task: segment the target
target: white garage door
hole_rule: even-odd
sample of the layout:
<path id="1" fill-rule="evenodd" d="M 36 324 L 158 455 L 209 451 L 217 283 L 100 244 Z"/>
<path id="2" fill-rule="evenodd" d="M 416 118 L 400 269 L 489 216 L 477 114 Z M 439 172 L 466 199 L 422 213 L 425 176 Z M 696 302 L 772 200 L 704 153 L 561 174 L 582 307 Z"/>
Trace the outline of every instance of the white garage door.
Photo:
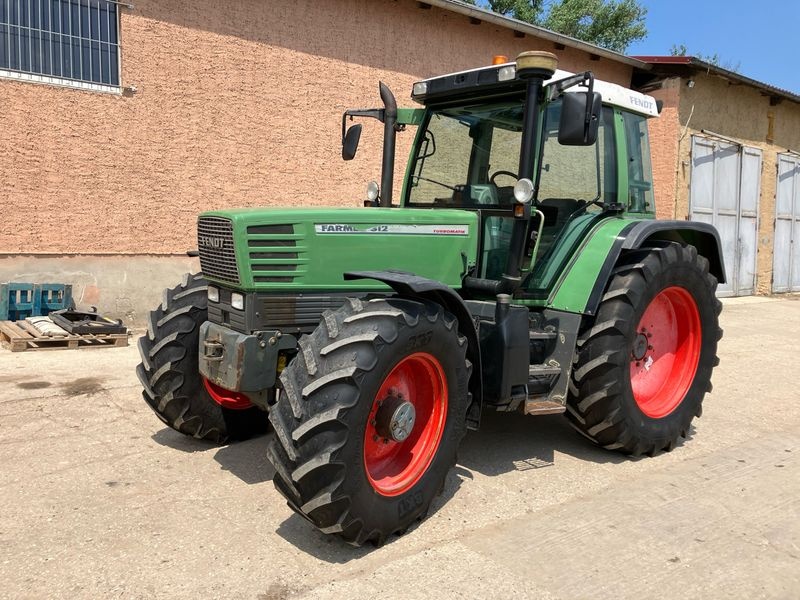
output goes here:
<path id="1" fill-rule="evenodd" d="M 755 293 L 756 263 L 758 232 L 758 209 L 760 193 L 761 153 L 759 149 L 739 145 L 731 142 L 699 136 L 693 136 L 692 149 L 692 166 L 690 196 L 690 219 L 713 224 L 719 232 L 722 245 L 727 281 L 718 287 L 718 296 L 734 296 L 751 295 Z"/>
<path id="2" fill-rule="evenodd" d="M 800 157 L 788 154 L 778 154 L 778 170 L 776 194 L 776 212 L 773 254 L 773 292 L 800 292 Z"/>

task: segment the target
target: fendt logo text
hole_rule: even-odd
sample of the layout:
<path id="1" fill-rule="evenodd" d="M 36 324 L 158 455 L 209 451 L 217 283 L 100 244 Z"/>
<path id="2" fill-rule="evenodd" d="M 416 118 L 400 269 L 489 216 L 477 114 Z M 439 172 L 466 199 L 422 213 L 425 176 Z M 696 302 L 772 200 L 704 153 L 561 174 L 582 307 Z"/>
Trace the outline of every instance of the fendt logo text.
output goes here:
<path id="1" fill-rule="evenodd" d="M 214 237 L 205 235 L 199 235 L 198 238 L 199 245 L 205 247 L 217 249 L 223 249 L 225 241 L 223 238 Z"/>

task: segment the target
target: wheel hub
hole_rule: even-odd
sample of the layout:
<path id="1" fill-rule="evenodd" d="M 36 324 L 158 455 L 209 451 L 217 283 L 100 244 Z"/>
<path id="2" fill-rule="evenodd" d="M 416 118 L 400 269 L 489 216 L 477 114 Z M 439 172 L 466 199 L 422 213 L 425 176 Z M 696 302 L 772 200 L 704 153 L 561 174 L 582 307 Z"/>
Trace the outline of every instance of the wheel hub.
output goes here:
<path id="1" fill-rule="evenodd" d="M 399 442 L 406 440 L 412 432 L 414 426 L 416 415 L 416 411 L 412 403 L 403 399 L 401 395 L 391 395 L 384 399 L 376 415 L 376 430 L 378 434 L 385 439 L 389 439 Z"/>
<path id="2" fill-rule="evenodd" d="M 646 334 L 644 332 L 637 334 L 637 335 L 634 341 L 632 351 L 633 358 L 637 361 L 643 360 L 646 355 L 648 348 L 649 342 Z"/>
<path id="3" fill-rule="evenodd" d="M 448 390 L 446 377 L 442 365 L 436 357 L 424 352 L 418 352 L 401 359 L 388 374 L 375 395 L 365 426 L 363 448 L 364 466 L 368 480 L 377 493 L 384 496 L 397 496 L 406 492 L 419 482 L 433 461 L 443 436 L 446 422 Z"/>

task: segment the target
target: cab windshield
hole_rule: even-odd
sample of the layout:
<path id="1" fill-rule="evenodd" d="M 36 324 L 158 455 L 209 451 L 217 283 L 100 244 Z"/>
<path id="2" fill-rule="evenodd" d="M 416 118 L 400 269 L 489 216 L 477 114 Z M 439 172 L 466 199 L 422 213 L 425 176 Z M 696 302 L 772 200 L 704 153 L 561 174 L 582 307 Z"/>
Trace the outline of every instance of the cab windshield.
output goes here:
<path id="1" fill-rule="evenodd" d="M 518 101 L 445 108 L 431 112 L 420 137 L 408 184 L 408 206 L 435 206 L 465 208 L 498 208 L 511 206 L 518 167 L 522 132 L 523 102 Z"/>
<path id="2" fill-rule="evenodd" d="M 510 208 L 513 204 L 513 187 L 517 179 L 522 133 L 523 100 L 516 99 L 489 104 L 449 107 L 431 111 L 418 140 L 407 189 L 408 206 L 497 209 Z M 562 146 L 557 140 L 562 101 L 557 100 L 546 106 L 542 122 L 543 130 L 542 169 L 537 201 L 566 200 L 585 206 L 613 200 L 616 195 L 616 167 L 613 146 L 613 115 L 610 108 L 604 106 L 597 143 L 591 146 Z"/>

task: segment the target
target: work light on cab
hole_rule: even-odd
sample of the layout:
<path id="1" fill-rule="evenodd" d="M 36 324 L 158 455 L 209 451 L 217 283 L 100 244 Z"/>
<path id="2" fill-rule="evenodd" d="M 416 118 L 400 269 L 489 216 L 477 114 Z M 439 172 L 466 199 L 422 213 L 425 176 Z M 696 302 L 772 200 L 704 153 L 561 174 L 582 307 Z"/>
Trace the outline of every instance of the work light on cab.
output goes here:
<path id="1" fill-rule="evenodd" d="M 516 201 L 521 204 L 526 204 L 530 202 L 533 196 L 534 186 L 532 181 L 526 178 L 522 178 L 517 181 L 513 189 L 513 194 Z"/>

